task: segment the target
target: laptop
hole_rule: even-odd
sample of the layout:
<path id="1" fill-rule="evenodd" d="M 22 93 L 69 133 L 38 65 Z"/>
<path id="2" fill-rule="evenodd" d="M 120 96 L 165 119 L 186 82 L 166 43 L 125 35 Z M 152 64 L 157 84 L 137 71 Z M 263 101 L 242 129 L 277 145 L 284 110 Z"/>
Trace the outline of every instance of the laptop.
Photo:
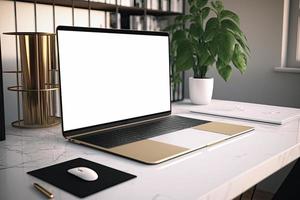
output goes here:
<path id="1" fill-rule="evenodd" d="M 159 32 L 92 28 L 60 26 L 57 29 L 58 54 L 60 81 L 60 90 L 62 129 L 63 136 L 70 141 L 148 164 L 157 164 L 201 148 L 213 143 L 230 138 L 254 129 L 252 127 L 215 123 L 186 117 L 171 115 L 171 95 L 169 49 L 169 33 Z"/>

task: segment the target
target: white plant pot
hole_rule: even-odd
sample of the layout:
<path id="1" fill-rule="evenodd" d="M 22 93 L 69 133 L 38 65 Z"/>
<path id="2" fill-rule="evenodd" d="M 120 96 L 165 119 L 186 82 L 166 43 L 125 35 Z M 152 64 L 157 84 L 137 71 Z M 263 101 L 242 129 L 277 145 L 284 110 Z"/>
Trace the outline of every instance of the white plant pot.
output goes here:
<path id="1" fill-rule="evenodd" d="M 200 79 L 202 78 L 196 78 L 190 77 L 189 80 L 189 93 L 191 101 L 194 104 L 208 104 L 211 102 L 213 91 L 214 79 L 212 78 L 206 78 Z"/>

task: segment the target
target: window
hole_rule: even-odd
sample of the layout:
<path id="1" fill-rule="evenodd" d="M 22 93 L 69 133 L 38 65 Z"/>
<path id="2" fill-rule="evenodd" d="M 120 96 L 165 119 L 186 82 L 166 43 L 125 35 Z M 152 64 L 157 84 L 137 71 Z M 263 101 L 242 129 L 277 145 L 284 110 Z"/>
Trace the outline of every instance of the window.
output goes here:
<path id="1" fill-rule="evenodd" d="M 283 21 L 282 45 L 281 63 L 281 67 L 279 67 L 275 68 L 276 71 L 291 72 L 295 72 L 300 73 L 300 0 L 284 0 Z"/>
<path id="2" fill-rule="evenodd" d="M 287 58 L 287 66 L 290 67 L 300 67 L 300 9 L 299 0 L 290 0 L 289 25 L 289 32 Z"/>

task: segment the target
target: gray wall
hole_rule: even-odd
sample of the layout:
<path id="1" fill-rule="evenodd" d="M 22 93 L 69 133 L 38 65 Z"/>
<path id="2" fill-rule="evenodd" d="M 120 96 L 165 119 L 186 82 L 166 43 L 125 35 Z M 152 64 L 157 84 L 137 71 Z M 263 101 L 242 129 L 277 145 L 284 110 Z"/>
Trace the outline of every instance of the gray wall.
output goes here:
<path id="1" fill-rule="evenodd" d="M 239 14 L 241 21 L 241 27 L 248 39 L 251 52 L 251 56 L 248 63 L 248 69 L 243 76 L 235 69 L 231 80 L 226 83 L 219 77 L 215 68 L 210 69 L 209 76 L 215 77 L 215 84 L 213 98 L 219 99 L 240 101 L 296 107 L 300 107 L 300 74 L 283 73 L 275 72 L 272 68 L 280 66 L 281 60 L 282 23 L 283 15 L 283 0 L 223 0 L 225 7 L 234 11 Z M 185 93 L 185 97 L 188 97 L 188 83 L 186 84 Z M 186 77 L 186 83 L 187 83 L 187 78 L 192 74 L 189 72 Z"/>

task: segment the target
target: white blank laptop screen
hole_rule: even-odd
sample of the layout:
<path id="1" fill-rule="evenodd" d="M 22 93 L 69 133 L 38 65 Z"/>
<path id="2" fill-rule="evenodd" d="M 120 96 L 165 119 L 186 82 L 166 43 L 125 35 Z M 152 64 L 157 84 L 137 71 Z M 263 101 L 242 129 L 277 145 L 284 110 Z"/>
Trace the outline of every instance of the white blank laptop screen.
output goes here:
<path id="1" fill-rule="evenodd" d="M 58 30 L 58 37 L 60 70 L 61 94 L 64 131 L 74 130 L 80 128 L 112 122 L 168 111 L 170 110 L 170 93 L 168 36 L 113 33 Z"/>

